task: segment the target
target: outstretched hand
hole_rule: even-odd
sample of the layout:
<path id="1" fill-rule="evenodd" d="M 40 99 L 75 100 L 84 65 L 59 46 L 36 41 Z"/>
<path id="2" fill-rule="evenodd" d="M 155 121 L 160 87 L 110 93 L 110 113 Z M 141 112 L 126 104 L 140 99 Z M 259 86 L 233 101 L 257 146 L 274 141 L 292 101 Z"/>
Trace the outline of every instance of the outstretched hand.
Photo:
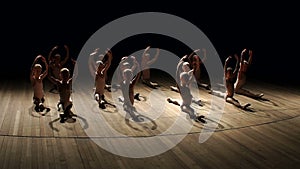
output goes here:
<path id="1" fill-rule="evenodd" d="M 246 48 L 242 50 L 242 54 L 243 54 L 248 50 Z"/>
<path id="2" fill-rule="evenodd" d="M 181 58 L 183 59 L 187 59 L 188 57 L 188 55 L 185 55 Z"/>
<path id="3" fill-rule="evenodd" d="M 108 47 L 105 52 L 106 52 L 106 55 L 107 53 L 110 57 L 112 54 L 112 52 Z"/>
<path id="4" fill-rule="evenodd" d="M 58 45 L 57 45 L 55 46 L 54 46 L 52 50 L 58 49 Z"/>
<path id="5" fill-rule="evenodd" d="M 46 58 L 41 55 L 39 55 L 40 57 L 38 58 L 41 58 L 41 61 L 46 62 Z"/>
<path id="6" fill-rule="evenodd" d="M 252 50 L 249 50 L 249 56 L 251 57 L 253 53 Z"/>
<path id="7" fill-rule="evenodd" d="M 146 51 L 150 49 L 150 46 L 149 46 L 144 50 Z"/>
<path id="8" fill-rule="evenodd" d="M 39 59 L 43 57 L 42 55 L 39 55 L 35 58 L 38 59 Z"/>
<path id="9" fill-rule="evenodd" d="M 156 56 L 158 56 L 160 51 L 160 49 L 158 47 L 156 50 Z"/>
<path id="10" fill-rule="evenodd" d="M 200 49 L 196 49 L 195 51 L 194 49 L 194 53 L 196 53 L 200 51 Z"/>
<path id="11" fill-rule="evenodd" d="M 130 56 L 130 58 L 134 60 L 135 62 L 136 60 L 135 56 Z"/>
<path id="12" fill-rule="evenodd" d="M 234 54 L 235 59 L 238 60 L 239 60 L 239 56 L 236 54 Z"/>
<path id="13" fill-rule="evenodd" d="M 76 59 L 75 58 L 71 58 L 72 63 L 75 64 L 76 63 Z"/>

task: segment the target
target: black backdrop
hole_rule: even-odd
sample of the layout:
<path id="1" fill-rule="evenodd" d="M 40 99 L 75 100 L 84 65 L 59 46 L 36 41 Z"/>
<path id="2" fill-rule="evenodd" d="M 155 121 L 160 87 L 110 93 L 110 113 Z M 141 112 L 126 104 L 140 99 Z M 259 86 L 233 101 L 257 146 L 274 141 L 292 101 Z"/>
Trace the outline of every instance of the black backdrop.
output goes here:
<path id="1" fill-rule="evenodd" d="M 154 1 L 138 1 L 138 3 L 130 3 L 126 1 L 118 2 L 90 2 L 86 1 L 72 2 L 50 2 L 40 1 L 39 3 L 19 2 L 9 2 L 9 4 L 1 5 L 1 39 L 2 43 L 1 52 L 1 80 L 7 80 L 11 79 L 18 80 L 27 78 L 31 63 L 36 55 L 41 54 L 46 56 L 53 46 L 67 44 L 70 48 L 70 55 L 76 58 L 84 44 L 92 34 L 104 25 L 122 16 L 139 12 L 161 12 L 173 14 L 183 18 L 194 24 L 202 30 L 214 45 L 223 62 L 227 56 L 236 52 L 240 52 L 244 48 L 252 48 L 254 52 L 254 56 L 253 65 L 250 70 L 249 76 L 255 79 L 279 83 L 287 82 L 293 84 L 299 84 L 299 62 L 297 62 L 299 55 L 298 49 L 299 29 L 297 25 L 299 12 L 297 12 L 296 5 L 285 2 L 283 3 L 272 3 L 264 4 L 257 2 L 230 3 L 226 2 L 209 2 L 199 1 L 195 2 L 183 1 L 179 3 L 171 2 L 162 4 Z M 135 37 L 128 40 L 115 51 L 120 57 L 136 50 L 146 47 L 149 43 L 154 47 L 164 48 L 172 51 L 179 55 L 186 54 L 186 51 L 178 50 L 180 48 L 174 46 L 181 44 L 165 43 L 150 38 L 146 43 L 142 37 Z M 165 41 L 170 42 L 173 41 L 166 38 Z"/>

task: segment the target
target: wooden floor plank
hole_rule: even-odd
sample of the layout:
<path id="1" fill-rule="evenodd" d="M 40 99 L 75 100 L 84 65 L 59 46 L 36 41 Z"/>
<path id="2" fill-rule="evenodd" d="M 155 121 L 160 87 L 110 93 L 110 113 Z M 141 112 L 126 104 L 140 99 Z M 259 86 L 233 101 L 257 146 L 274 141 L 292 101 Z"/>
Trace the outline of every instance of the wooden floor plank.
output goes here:
<path id="1" fill-rule="evenodd" d="M 72 109 L 78 116 L 75 123 L 60 123 L 56 106 L 59 95 L 47 92 L 49 86 L 45 86 L 45 104 L 52 110 L 44 115 L 34 111 L 32 101 L 32 87 L 27 83 L 16 89 L 16 85 L 7 83 L 0 84 L 0 97 L 3 98 L 0 103 L 0 169 L 13 168 L 80 168 L 84 169 L 89 168 L 189 168 L 221 169 L 256 168 L 285 168 L 289 166 L 296 168 L 300 166 L 300 104 L 300 90 L 287 88 L 265 83 L 247 84 L 247 88 L 255 92 L 263 92 L 269 101 L 258 101 L 239 95 L 235 96 L 243 103 L 250 102 L 253 112 L 240 110 L 229 104 L 225 104 L 224 112 L 218 112 L 222 117 L 218 123 L 212 117 L 205 120 L 217 124 L 217 128 L 210 138 L 204 143 L 199 144 L 199 135 L 206 124 L 189 121 L 185 113 L 180 111 L 180 107 L 167 102 L 165 98 L 169 96 L 180 100 L 180 95 L 170 90 L 169 86 L 173 84 L 169 79 L 162 79 L 160 89 L 151 89 L 141 84 L 137 85 L 136 92 L 140 92 L 141 98 L 145 97 L 149 100 L 136 101 L 134 105 L 145 122 L 136 122 L 125 119 L 123 110 L 109 107 L 105 110 L 101 110 L 93 98 L 80 90 L 76 90 L 73 96 L 79 96 L 76 101 L 81 105 L 75 105 Z M 113 132 L 103 127 L 104 123 L 123 136 L 134 138 L 150 138 L 162 134 L 159 144 L 172 144 L 167 138 L 171 138 L 177 135 L 184 135 L 183 140 L 168 151 L 158 155 L 145 158 L 131 158 L 121 156 L 111 153 L 96 143 L 92 139 L 104 141 L 115 150 L 123 146 L 117 145 L 119 138 L 114 136 Z M 206 101 L 204 106 L 192 105 L 196 112 L 207 116 L 211 109 L 211 96 L 207 90 L 199 89 L 200 98 Z M 137 148 L 149 153 L 161 147 L 156 145 L 146 146 L 138 141 L 134 141 L 136 147 L 125 150 L 129 152 Z M 183 123 L 175 124 L 177 118 L 191 125 L 188 133 L 178 133 L 186 128 Z M 176 129 L 169 136 L 164 134 L 173 124 Z M 107 99 L 112 101 L 112 93 L 107 93 Z M 89 136 L 87 131 L 95 133 L 95 135 Z M 78 112 L 79 107 L 86 111 Z M 154 98 L 155 102 L 150 102 Z"/>

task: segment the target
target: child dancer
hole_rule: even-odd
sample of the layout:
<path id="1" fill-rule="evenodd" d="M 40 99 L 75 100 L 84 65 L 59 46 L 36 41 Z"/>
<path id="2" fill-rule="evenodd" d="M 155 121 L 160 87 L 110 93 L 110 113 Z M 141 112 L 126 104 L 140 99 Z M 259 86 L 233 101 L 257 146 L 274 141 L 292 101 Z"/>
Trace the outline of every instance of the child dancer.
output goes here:
<path id="1" fill-rule="evenodd" d="M 264 94 L 263 93 L 257 94 L 255 94 L 243 88 L 245 86 L 246 82 L 246 73 L 248 69 L 252 62 L 252 57 L 253 55 L 252 50 L 244 49 L 241 53 L 240 67 L 238 71 L 237 79 L 234 85 L 235 87 L 235 93 L 243 95 L 256 99 L 260 99 L 262 98 Z M 246 58 L 248 55 L 248 60 L 246 60 Z"/>
<path id="2" fill-rule="evenodd" d="M 150 71 L 149 66 L 150 66 L 154 63 L 155 63 L 158 58 L 159 54 L 159 50 L 157 47 L 157 51 L 155 55 L 151 60 L 151 58 L 150 53 L 149 55 L 148 51 L 150 48 L 150 46 L 148 46 L 144 51 L 142 55 L 142 59 L 141 64 L 142 74 L 141 79 L 142 77 L 142 82 L 146 85 L 152 88 L 154 88 L 158 87 L 158 84 L 156 83 L 151 82 L 150 77 Z"/>
<path id="3" fill-rule="evenodd" d="M 66 55 L 62 61 L 61 56 L 59 53 L 56 53 L 53 57 L 52 55 L 54 51 L 58 49 L 58 46 L 53 47 L 51 51 L 50 51 L 48 56 L 49 66 L 49 76 L 48 76 L 50 81 L 53 85 L 53 87 L 48 91 L 50 92 L 54 92 L 52 91 L 57 90 L 56 82 L 52 80 L 51 76 L 52 76 L 57 79 L 59 79 L 60 71 L 64 66 L 68 60 L 69 58 L 69 49 L 67 45 L 64 45 L 64 47 L 66 51 Z"/>
<path id="4" fill-rule="evenodd" d="M 234 95 L 234 84 L 237 73 L 238 68 L 238 64 L 239 60 L 238 55 L 235 54 L 235 58 L 237 61 L 236 60 L 236 65 L 234 71 L 229 65 L 230 60 L 234 59 L 230 56 L 226 59 L 224 67 L 225 84 L 226 88 L 226 94 L 225 98 L 226 102 L 230 103 L 234 105 L 239 108 L 243 109 L 247 109 L 251 104 L 248 103 L 244 105 L 241 105 L 238 100 L 233 97 Z"/>
<path id="5" fill-rule="evenodd" d="M 60 71 L 60 79 L 57 79 L 52 76 L 51 75 L 52 80 L 56 82 L 56 84 L 58 87 L 59 97 L 59 101 L 57 105 L 59 111 L 63 110 L 62 111 L 64 112 L 60 114 L 61 119 L 60 122 L 63 123 L 68 119 L 72 119 L 74 121 L 77 119 L 73 119 L 72 116 L 76 116 L 71 110 L 73 104 L 72 103 L 71 95 L 72 91 L 71 87 L 72 83 L 72 78 L 70 77 L 70 73 L 69 69 L 65 68 L 62 68 Z"/>
<path id="6" fill-rule="evenodd" d="M 204 118 L 204 116 L 203 115 L 197 116 L 196 115 L 193 108 L 190 106 L 193 100 L 193 97 L 191 93 L 189 85 L 193 78 L 193 70 L 188 71 L 190 72 L 182 72 L 180 75 L 180 83 L 179 88 L 182 100 L 182 104 L 181 105 L 176 101 L 170 98 L 167 99 L 168 102 L 176 105 L 180 105 L 181 110 L 185 112 L 189 115 L 191 119 L 198 121 L 205 122 L 202 118 Z"/>
<path id="7" fill-rule="evenodd" d="M 196 80 L 199 87 L 202 87 L 208 90 L 210 89 L 210 85 L 201 82 L 201 65 L 206 61 L 207 57 L 206 49 L 204 47 L 202 50 L 203 54 L 203 58 L 201 59 L 200 60 L 200 56 L 196 55 L 198 54 L 196 53 L 200 51 L 200 49 L 194 50 L 188 57 L 191 68 L 192 69 L 194 70 L 194 75 Z"/>
<path id="8" fill-rule="evenodd" d="M 43 104 L 45 100 L 44 97 L 43 81 L 46 76 L 47 76 L 48 72 L 48 65 L 45 58 L 41 55 L 38 55 L 35 59 L 32 65 L 30 77 L 30 79 L 33 89 L 34 92 L 33 101 L 35 105 L 35 111 L 37 112 L 41 112 L 45 110 L 50 111 L 50 108 L 45 107 Z M 41 64 L 37 63 L 40 62 L 40 61 L 44 63 L 45 67 L 45 69 L 43 73 Z"/>
<path id="9" fill-rule="evenodd" d="M 95 73 L 95 90 L 94 97 L 95 99 L 98 103 L 100 108 L 105 109 L 105 103 L 109 103 L 105 100 L 104 95 L 104 91 L 106 83 L 107 70 L 108 70 L 111 64 L 112 57 L 112 53 L 111 50 L 107 50 L 106 53 L 108 57 L 105 62 L 103 62 L 104 58 L 102 61 L 98 61 L 98 65 L 97 70 Z"/>
<path id="10" fill-rule="evenodd" d="M 120 84 L 120 88 L 122 92 L 123 98 L 119 98 L 123 103 L 123 107 L 126 112 L 128 112 L 131 117 L 135 120 L 137 120 L 137 118 L 134 114 L 134 110 L 135 110 L 133 106 L 135 97 L 134 94 L 134 87 L 140 77 L 141 73 L 139 72 L 138 73 L 137 75 L 133 77 L 133 73 L 132 69 L 124 69 L 123 72 L 123 79 L 124 79 Z M 134 64 L 135 65 L 134 67 L 139 71 L 139 65 L 137 61 L 135 59 Z"/>

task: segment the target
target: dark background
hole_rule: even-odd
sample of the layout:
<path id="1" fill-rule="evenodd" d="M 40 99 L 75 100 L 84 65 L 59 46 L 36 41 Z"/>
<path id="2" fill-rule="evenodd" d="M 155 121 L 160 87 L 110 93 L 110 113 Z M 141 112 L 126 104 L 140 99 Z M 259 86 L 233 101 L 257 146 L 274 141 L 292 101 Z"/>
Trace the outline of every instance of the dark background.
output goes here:
<path id="1" fill-rule="evenodd" d="M 297 5 L 288 2 L 274 3 L 275 2 L 265 4 L 257 2 L 224 2 L 198 1 L 192 2 L 186 1 L 163 3 L 152 1 L 138 1 L 138 3 L 97 1 L 93 2 L 84 1 L 74 2 L 44 2 L 46 1 L 30 2 L 9 2 L 5 5 L 1 5 L 1 39 L 2 43 L 1 52 L 1 67 L 0 69 L 1 81 L 12 80 L 26 80 L 29 74 L 30 67 L 34 58 L 39 54 L 47 56 L 49 51 L 57 44 L 61 46 L 67 44 L 70 48 L 70 53 L 71 57 L 77 57 L 81 49 L 90 36 L 103 26 L 108 23 L 123 16 L 139 12 L 162 12 L 172 14 L 183 18 L 196 25 L 211 41 L 223 61 L 229 55 L 240 52 L 243 48 L 249 48 L 253 49 L 254 55 L 253 64 L 249 71 L 249 76 L 254 79 L 280 84 L 288 84 L 299 85 L 299 62 L 297 61 L 299 56 L 298 48 L 299 40 L 299 21 Z M 114 57 L 119 58 L 132 52 L 146 47 L 149 43 L 153 47 L 159 47 L 173 52 L 181 56 L 186 53 L 190 49 L 183 50 L 179 50 L 181 44 L 169 38 L 158 38 L 145 35 L 149 40 L 145 41 L 143 36 L 128 39 L 114 47 Z"/>

